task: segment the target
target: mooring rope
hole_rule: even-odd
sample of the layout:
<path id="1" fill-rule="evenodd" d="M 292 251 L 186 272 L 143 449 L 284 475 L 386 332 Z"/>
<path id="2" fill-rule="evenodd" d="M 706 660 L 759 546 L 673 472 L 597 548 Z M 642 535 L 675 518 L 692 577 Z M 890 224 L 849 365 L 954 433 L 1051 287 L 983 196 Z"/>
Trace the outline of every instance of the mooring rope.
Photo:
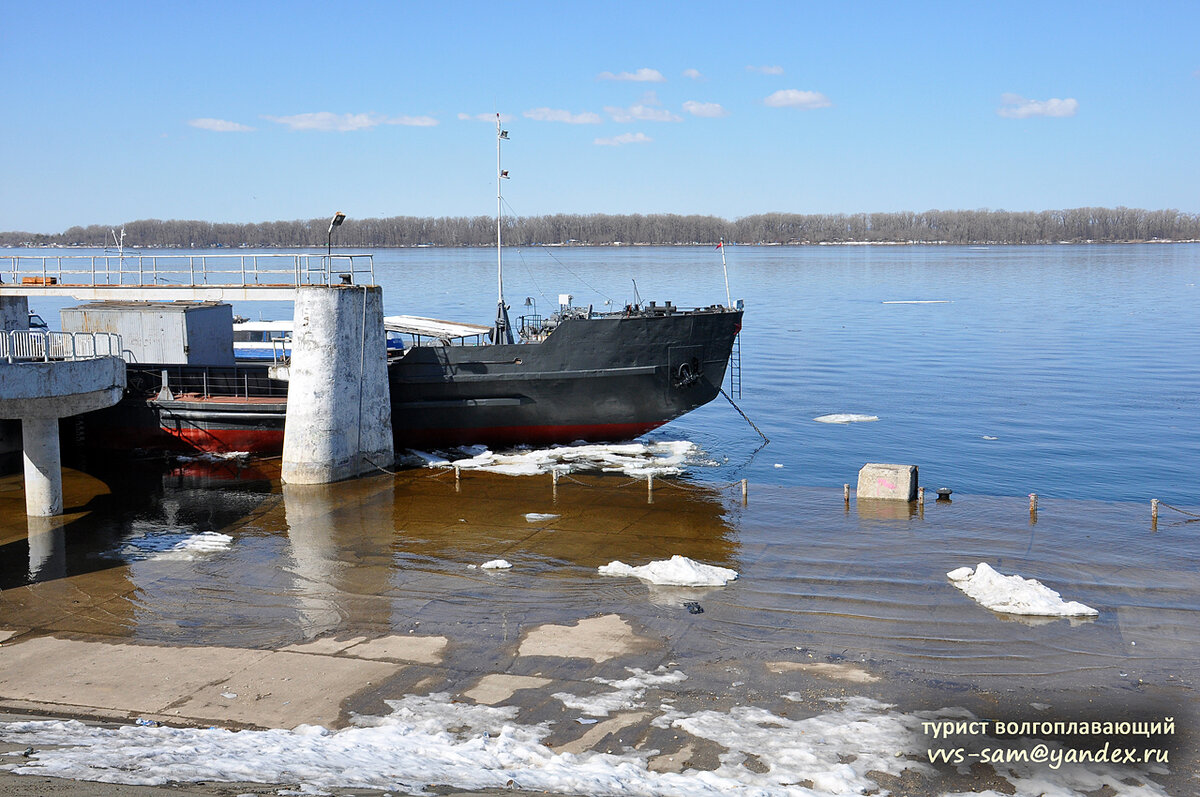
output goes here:
<path id="1" fill-rule="evenodd" d="M 763 440 L 765 444 L 770 442 L 769 438 L 762 432 L 759 428 L 733 400 L 726 392 L 722 386 L 720 392 L 734 408 L 760 436 Z"/>
<path id="2" fill-rule="evenodd" d="M 1200 520 L 1200 514 L 1195 513 L 1177 508 L 1159 500 L 1158 505 L 1177 512 L 1184 515 Z M 1191 520 L 1186 522 L 1192 522 Z"/>

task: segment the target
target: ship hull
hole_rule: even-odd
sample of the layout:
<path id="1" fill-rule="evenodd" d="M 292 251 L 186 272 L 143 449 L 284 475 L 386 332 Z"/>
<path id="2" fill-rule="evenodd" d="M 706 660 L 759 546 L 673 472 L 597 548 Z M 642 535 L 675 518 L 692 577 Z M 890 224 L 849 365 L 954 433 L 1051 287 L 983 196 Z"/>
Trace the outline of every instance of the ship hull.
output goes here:
<path id="1" fill-rule="evenodd" d="M 424 345 L 388 356 L 388 373 L 394 441 L 397 448 L 440 448 L 472 444 L 505 445 L 630 440 L 712 400 L 719 392 L 743 313 L 716 307 L 698 311 L 664 310 L 564 320 L 540 342 L 474 346 Z M 267 365 L 244 364 L 229 372 L 180 366 L 130 366 L 130 394 L 116 407 L 87 415 L 72 436 L 90 447 L 273 455 L 282 452 L 286 411 L 286 384 L 270 378 Z M 161 391 L 164 368 L 171 393 Z"/>
<path id="2" fill-rule="evenodd" d="M 563 443 L 577 441 L 616 441 L 639 436 L 717 397 L 741 321 L 742 312 L 715 308 L 708 311 L 567 319 L 540 343 L 485 346 L 429 346 L 413 348 L 389 363 L 393 434 L 398 448 L 472 444 Z"/>

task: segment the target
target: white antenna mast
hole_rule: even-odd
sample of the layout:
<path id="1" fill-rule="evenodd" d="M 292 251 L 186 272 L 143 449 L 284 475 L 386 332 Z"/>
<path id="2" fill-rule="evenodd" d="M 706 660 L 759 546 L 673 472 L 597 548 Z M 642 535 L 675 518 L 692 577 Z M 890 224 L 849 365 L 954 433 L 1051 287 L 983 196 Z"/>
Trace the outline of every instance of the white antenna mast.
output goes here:
<path id="1" fill-rule="evenodd" d="M 501 240 L 502 222 L 502 198 L 501 181 L 508 178 L 508 171 L 501 169 L 501 140 L 508 140 L 508 132 L 502 129 L 500 113 L 496 113 L 497 147 L 497 234 L 496 238 L 497 254 L 497 269 L 498 303 L 497 316 L 493 332 L 493 343 L 514 343 L 512 336 L 503 294 L 502 259 L 502 244 Z"/>
<path id="2" fill-rule="evenodd" d="M 725 252 L 723 244 L 723 237 L 721 237 L 717 248 L 721 251 L 722 262 L 727 299 L 726 309 L 730 309 L 732 305 L 730 294 L 728 275 L 726 261 Z"/>

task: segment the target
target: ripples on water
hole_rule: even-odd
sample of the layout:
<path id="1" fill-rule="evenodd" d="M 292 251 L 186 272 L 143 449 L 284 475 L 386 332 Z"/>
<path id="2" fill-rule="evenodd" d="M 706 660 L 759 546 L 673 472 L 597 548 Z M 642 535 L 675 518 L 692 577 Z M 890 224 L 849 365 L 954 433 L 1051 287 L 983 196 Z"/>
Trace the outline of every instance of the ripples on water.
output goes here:
<path id="1" fill-rule="evenodd" d="M 753 660 L 797 651 L 865 660 L 874 668 L 931 678 L 1058 677 L 1115 685 L 1172 678 L 1195 684 L 1200 653 L 1200 534 L 1171 515 L 1150 531 L 1148 497 L 1196 508 L 1193 470 L 1200 457 L 1197 288 L 1200 246 L 995 247 L 991 248 L 731 248 L 733 294 L 747 299 L 741 405 L 771 439 L 768 447 L 721 398 L 650 436 L 697 443 L 713 464 L 694 466 L 685 490 L 663 482 L 648 505 L 645 488 L 620 477 L 590 477 L 605 489 L 566 482 L 555 503 L 548 478 L 470 474 L 456 493 L 452 479 L 424 470 L 319 488 L 280 488 L 276 465 L 222 473 L 184 465 L 132 487 L 68 474 L 67 525 L 26 528 L 18 475 L 1 481 L 0 590 L 5 622 L 53 631 L 107 633 L 145 640 L 272 647 L 331 632 L 443 632 L 455 639 L 468 624 L 479 655 L 489 655 L 528 625 L 616 611 L 677 644 L 680 660 L 725 651 Z M 586 285 L 604 286 L 618 305 L 632 299 L 632 277 L 643 297 L 701 306 L 725 296 L 718 260 L 709 249 L 642 249 L 523 252 L 509 268 L 510 302 L 518 309 L 527 290 L 543 313 L 560 290 L 574 292 L 578 302 L 603 303 Z M 484 251 L 406 250 L 378 254 L 387 311 L 487 321 L 491 263 Z M 946 571 L 983 562 L 1042 582 L 1102 612 L 1096 621 L 1034 621 L 1000 617 L 976 605 L 946 582 Z M 926 485 L 954 487 L 954 503 L 930 503 L 921 514 L 905 506 L 842 506 L 840 487 L 871 461 L 915 462 Z M 676 554 L 739 571 L 741 578 L 720 590 L 668 589 L 595 573 L 614 558 L 636 566 Z M 150 551 L 210 531 L 232 536 L 230 548 L 174 558 L 119 554 L 136 537 Z M 745 476 L 752 482 L 749 507 L 719 485 Z M 815 418 L 836 413 L 879 417 L 871 423 L 816 423 Z M 1043 495 L 1038 522 L 1031 524 L 1024 499 L 994 496 Z M 703 605 L 703 635 L 680 607 L 690 600 Z M 514 563 L 512 570 L 493 572 L 469 568 L 499 557 Z M 529 512 L 558 516 L 530 523 Z"/>
<path id="2" fill-rule="evenodd" d="M 743 469 L 760 439 L 722 399 L 663 428 L 659 439 L 697 441 L 724 468 L 708 472 L 712 482 L 745 477 L 759 483 L 835 487 L 850 481 L 865 462 L 900 462 L 920 465 L 923 483 L 976 494 L 1021 495 L 1030 492 L 1066 498 L 1200 503 L 1192 471 L 1200 456 L 1200 244 L 1139 245 L 952 247 L 729 247 L 731 294 L 745 299 L 747 311 L 742 339 L 744 396 L 739 402 L 772 442 Z M 707 247 L 536 248 L 508 250 L 505 283 L 513 314 L 553 311 L 559 293 L 572 293 L 577 304 L 622 306 L 634 298 L 634 280 L 641 298 L 697 307 L 725 300 L 719 253 Z M 495 306 L 494 252 L 484 249 L 411 249 L 376 251 L 376 280 L 384 286 L 385 311 L 488 323 Z M 236 310 L 250 317 L 283 318 L 291 311 L 281 303 L 243 303 Z M 816 424 L 813 417 L 845 413 L 879 416 L 872 424 Z M 34 302 L 48 319 L 73 300 Z"/>

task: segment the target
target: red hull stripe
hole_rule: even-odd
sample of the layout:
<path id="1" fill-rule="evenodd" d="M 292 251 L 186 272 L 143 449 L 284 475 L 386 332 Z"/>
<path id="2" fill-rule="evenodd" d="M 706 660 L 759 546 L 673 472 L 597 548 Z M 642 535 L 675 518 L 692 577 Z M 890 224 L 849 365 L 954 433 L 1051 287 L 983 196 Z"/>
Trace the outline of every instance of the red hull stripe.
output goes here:
<path id="1" fill-rule="evenodd" d="M 164 432 L 180 441 L 183 446 L 198 451 L 216 453 L 243 452 L 264 455 L 272 455 L 282 453 L 284 430 L 201 429 L 189 427 L 176 430 L 164 428 Z"/>
<path id="2" fill-rule="evenodd" d="M 432 447 L 481 443 L 500 444 L 570 443 L 577 440 L 594 441 L 620 441 L 632 439 L 661 426 L 661 421 L 619 424 L 546 426 L 529 426 L 447 429 L 405 430 L 401 432 L 401 445 Z M 163 428 L 164 432 L 179 441 L 184 447 L 199 451 L 218 453 L 241 451 L 266 455 L 278 454 L 283 450 L 283 430 L 198 429 L 190 427 L 176 430 Z"/>

